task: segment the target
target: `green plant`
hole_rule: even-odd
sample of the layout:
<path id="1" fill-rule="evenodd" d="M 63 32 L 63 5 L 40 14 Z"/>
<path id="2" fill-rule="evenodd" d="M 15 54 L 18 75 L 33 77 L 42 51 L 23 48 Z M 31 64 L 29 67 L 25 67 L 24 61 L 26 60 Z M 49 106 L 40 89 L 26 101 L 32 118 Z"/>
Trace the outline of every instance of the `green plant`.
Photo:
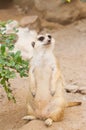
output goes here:
<path id="1" fill-rule="evenodd" d="M 12 51 L 14 47 L 14 42 L 16 38 L 15 32 L 14 34 L 7 35 L 5 32 L 6 28 L 6 26 L 5 26 L 7 22 L 0 22 L 0 44 L 1 42 L 0 47 L 0 83 L 1 85 L 4 89 L 7 94 L 7 96 L 9 100 L 14 99 L 12 100 L 16 101 L 14 96 L 13 95 L 11 88 L 11 85 L 9 80 L 15 78 L 16 76 L 16 72 L 18 72 L 19 73 L 21 77 L 25 77 L 28 76 L 29 65 L 28 61 L 23 60 L 21 56 L 21 52 L 19 51 L 15 52 L 17 53 L 12 52 Z"/>

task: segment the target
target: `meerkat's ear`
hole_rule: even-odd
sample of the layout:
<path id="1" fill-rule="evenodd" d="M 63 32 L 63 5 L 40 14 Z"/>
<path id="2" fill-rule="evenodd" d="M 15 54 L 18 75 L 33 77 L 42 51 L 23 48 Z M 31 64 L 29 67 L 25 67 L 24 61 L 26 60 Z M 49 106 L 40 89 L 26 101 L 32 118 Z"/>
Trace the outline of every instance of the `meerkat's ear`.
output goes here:
<path id="1" fill-rule="evenodd" d="M 33 48 L 34 48 L 35 44 L 35 42 L 33 42 L 31 43 Z"/>

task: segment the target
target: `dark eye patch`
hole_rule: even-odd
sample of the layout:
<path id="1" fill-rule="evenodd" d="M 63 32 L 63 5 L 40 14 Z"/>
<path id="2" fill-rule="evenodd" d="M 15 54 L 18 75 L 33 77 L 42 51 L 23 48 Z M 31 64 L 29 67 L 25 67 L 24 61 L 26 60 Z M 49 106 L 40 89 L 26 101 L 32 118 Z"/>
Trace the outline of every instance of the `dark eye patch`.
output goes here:
<path id="1" fill-rule="evenodd" d="M 48 35 L 48 38 L 51 39 L 51 35 Z"/>
<path id="2" fill-rule="evenodd" d="M 44 37 L 42 36 L 38 38 L 39 41 L 43 41 L 44 39 Z"/>

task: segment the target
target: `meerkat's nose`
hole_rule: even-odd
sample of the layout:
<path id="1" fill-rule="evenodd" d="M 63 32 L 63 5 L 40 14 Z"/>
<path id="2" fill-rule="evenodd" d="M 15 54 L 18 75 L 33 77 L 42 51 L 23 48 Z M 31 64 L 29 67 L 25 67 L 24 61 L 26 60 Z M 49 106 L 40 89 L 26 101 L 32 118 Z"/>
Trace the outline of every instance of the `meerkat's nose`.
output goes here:
<path id="1" fill-rule="evenodd" d="M 51 35 L 48 35 L 48 38 L 51 39 L 52 38 Z"/>
<path id="2" fill-rule="evenodd" d="M 50 42 L 51 42 L 51 38 L 50 40 L 47 41 Z"/>

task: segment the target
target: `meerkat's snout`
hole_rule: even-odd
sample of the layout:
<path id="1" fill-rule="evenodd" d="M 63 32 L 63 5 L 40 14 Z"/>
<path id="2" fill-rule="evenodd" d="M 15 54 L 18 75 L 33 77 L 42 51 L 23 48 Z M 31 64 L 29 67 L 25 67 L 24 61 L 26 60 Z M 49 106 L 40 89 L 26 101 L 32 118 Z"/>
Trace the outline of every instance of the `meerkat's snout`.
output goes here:
<path id="1" fill-rule="evenodd" d="M 46 34 L 47 38 L 47 42 L 46 45 L 51 44 L 52 38 L 50 34 Z"/>
<path id="2" fill-rule="evenodd" d="M 46 45 L 51 44 L 51 40 L 49 39 Z"/>
<path id="3" fill-rule="evenodd" d="M 51 35 L 48 35 L 49 40 L 48 41 L 50 44 L 51 42 L 51 37 L 52 39 Z"/>

